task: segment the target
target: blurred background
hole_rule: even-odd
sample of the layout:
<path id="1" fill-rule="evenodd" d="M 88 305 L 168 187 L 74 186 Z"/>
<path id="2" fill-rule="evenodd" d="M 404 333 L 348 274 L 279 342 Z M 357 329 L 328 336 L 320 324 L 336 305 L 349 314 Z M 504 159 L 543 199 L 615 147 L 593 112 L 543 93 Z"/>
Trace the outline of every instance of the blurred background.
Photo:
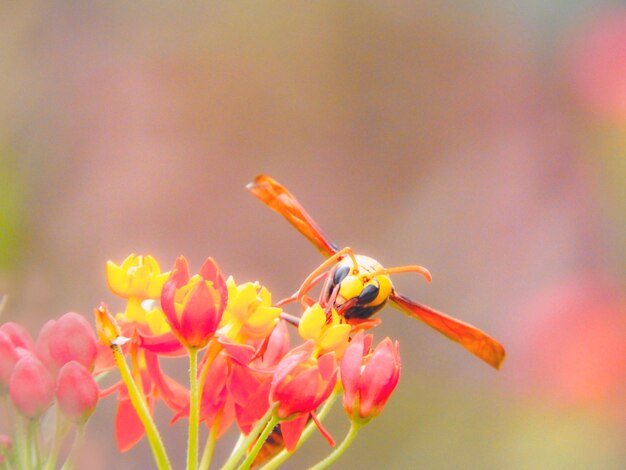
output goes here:
<path id="1" fill-rule="evenodd" d="M 434 274 L 431 286 L 411 274 L 393 280 L 402 293 L 482 328 L 506 345 L 509 357 L 498 373 L 425 326 L 388 309 L 375 340 L 388 336 L 400 340 L 404 375 L 385 412 L 364 429 L 337 468 L 518 469 L 626 468 L 626 14 L 619 2 L 591 0 L 514 1 L 266 2 L 39 1 L 1 3 L 0 15 L 0 292 L 9 295 L 2 321 L 20 321 L 34 334 L 45 320 L 75 310 L 89 317 L 102 299 L 121 309 L 105 285 L 105 260 L 122 261 L 130 252 L 154 254 L 166 270 L 180 253 L 186 255 L 196 270 L 208 254 L 239 281 L 259 279 L 279 298 L 291 293 L 322 259 L 303 237 L 243 189 L 258 173 L 268 173 L 290 188 L 335 242 L 372 256 L 387 266 L 422 264 Z M 82 457 L 90 468 L 144 469 L 153 464 L 146 440 L 126 454 L 118 454 L 113 439 L 114 397 L 102 401 L 88 430 Z M 316 436 L 286 468 L 311 465 L 328 452 L 327 444 Z M 168 427 L 165 438 L 175 463 L 185 461 L 185 426 Z M 328 427 L 341 440 L 348 426 L 339 406 Z M 218 445 L 216 462 L 223 461 L 237 435 L 229 434 Z M 165 427 L 170 414 L 161 408 L 159 415 Z"/>

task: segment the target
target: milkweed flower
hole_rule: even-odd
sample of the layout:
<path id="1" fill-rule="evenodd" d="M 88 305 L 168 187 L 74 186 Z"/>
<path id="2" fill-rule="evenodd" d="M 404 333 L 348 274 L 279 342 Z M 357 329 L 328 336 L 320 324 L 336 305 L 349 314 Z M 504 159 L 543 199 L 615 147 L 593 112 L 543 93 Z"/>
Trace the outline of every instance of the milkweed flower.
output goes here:
<path id="1" fill-rule="evenodd" d="M 187 259 L 181 256 L 177 260 L 171 275 L 163 287 L 161 297 L 161 303 L 162 307 L 173 333 L 186 348 L 201 348 L 207 345 L 209 341 L 213 336 L 220 322 L 227 303 L 228 291 L 225 281 L 218 266 L 212 258 L 208 258 L 201 268 L 199 274 L 190 277 Z"/>
<path id="2" fill-rule="evenodd" d="M 236 342 L 243 342 L 248 339 L 262 339 L 268 336 L 277 324 L 282 309 L 273 306 L 270 292 L 258 282 L 248 282 L 237 285 L 231 275 L 226 282 L 228 290 L 228 302 L 220 324 L 220 333 Z"/>
<path id="3" fill-rule="evenodd" d="M 298 328 L 299 334 L 304 341 L 311 340 L 316 344 L 316 355 L 322 355 L 333 350 L 339 360 L 348 344 L 350 334 L 352 327 L 344 321 L 344 317 L 340 316 L 333 307 L 328 316 L 319 303 L 315 304 L 307 308 L 302 315 Z"/>
<path id="4" fill-rule="evenodd" d="M 96 331 L 101 342 L 114 351 L 113 355 L 122 354 L 121 346 L 125 346 L 133 359 L 132 364 L 137 367 L 133 371 L 133 375 L 141 378 L 141 383 L 149 412 L 152 413 L 155 400 L 160 397 L 174 412 L 178 412 L 184 405 L 188 390 L 162 372 L 157 355 L 150 351 L 141 348 L 141 338 L 136 334 L 129 338 L 122 335 L 122 330 L 117 320 L 110 313 L 106 305 L 102 304 L 95 312 L 96 322 Z M 145 435 L 145 429 L 131 401 L 127 386 L 121 381 L 100 392 L 100 398 L 116 392 L 118 401 L 115 420 L 115 435 L 118 447 L 123 452 L 129 450 Z"/>
<path id="5" fill-rule="evenodd" d="M 290 451 L 294 449 L 303 431 L 309 417 L 312 417 L 314 412 L 331 394 L 337 381 L 337 366 L 334 352 L 328 353 L 317 358 L 313 354 L 315 346 L 311 340 L 287 353 L 276 367 L 269 392 L 269 400 L 271 404 L 279 402 L 274 414 L 280 419 L 285 421 L 281 423 L 281 429 L 285 443 L 285 447 Z"/>
<path id="6" fill-rule="evenodd" d="M 343 406 L 350 419 L 367 422 L 381 412 L 399 380 L 401 365 L 398 342 L 393 342 L 387 337 L 373 350 L 371 349 L 372 335 L 359 334 L 353 340 L 345 351 L 340 367 L 341 380 L 344 388 Z"/>
<path id="7" fill-rule="evenodd" d="M 22 355 L 20 351 L 27 351 L 20 348 L 16 348 L 11 339 L 5 332 L 0 331 L 0 395 L 8 392 L 10 380 L 11 376 L 16 365 Z"/>
<path id="8" fill-rule="evenodd" d="M 28 418 L 35 419 L 45 412 L 52 404 L 54 396 L 54 382 L 52 377 L 41 361 L 32 354 L 27 354 L 18 361 L 11 376 L 9 388 L 11 399 L 19 413 Z"/>
<path id="9" fill-rule="evenodd" d="M 162 288 L 169 277 L 169 272 L 161 273 L 160 267 L 155 258 L 150 255 L 143 256 L 141 255 L 130 254 L 119 266 L 112 261 L 108 261 L 106 267 L 106 276 L 108 285 L 113 293 L 123 298 L 154 299 L 158 299 L 161 293 Z"/>
<path id="10" fill-rule="evenodd" d="M 97 356 L 97 342 L 95 334 L 92 327 L 83 316 L 73 312 L 68 312 L 62 316 L 49 327 L 49 331 L 44 331 L 45 335 L 44 337 L 47 342 L 49 357 L 57 367 L 61 367 L 71 361 L 76 361 L 84 366 L 87 370 L 92 370 Z"/>
<path id="11" fill-rule="evenodd" d="M 59 407 L 67 419 L 72 422 L 78 424 L 84 424 L 92 414 L 97 404 L 99 392 L 98 387 L 91 373 L 79 362 L 72 360 L 61 367 L 56 380 L 55 393 Z"/>

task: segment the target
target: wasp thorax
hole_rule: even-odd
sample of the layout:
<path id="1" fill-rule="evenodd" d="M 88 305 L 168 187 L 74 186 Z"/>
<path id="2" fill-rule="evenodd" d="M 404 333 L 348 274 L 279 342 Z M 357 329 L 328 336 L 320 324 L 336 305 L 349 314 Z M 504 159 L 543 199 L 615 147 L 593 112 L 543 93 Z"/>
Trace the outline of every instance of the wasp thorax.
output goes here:
<path id="1" fill-rule="evenodd" d="M 331 270 L 325 291 L 325 298 L 328 302 L 334 295 L 334 307 L 347 319 L 354 318 L 361 319 L 368 318 L 383 307 L 392 290 L 391 280 L 380 263 L 369 257 L 361 255 L 355 255 L 356 263 L 349 257 L 344 258 Z"/>

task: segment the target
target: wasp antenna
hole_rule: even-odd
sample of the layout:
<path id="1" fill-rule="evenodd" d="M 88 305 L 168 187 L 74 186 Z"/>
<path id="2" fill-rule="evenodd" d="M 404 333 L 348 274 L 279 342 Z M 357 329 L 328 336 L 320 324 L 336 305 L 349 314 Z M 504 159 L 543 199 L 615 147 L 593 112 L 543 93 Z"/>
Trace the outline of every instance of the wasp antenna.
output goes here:
<path id="1" fill-rule="evenodd" d="M 428 269 L 424 267 L 417 265 L 412 265 L 408 266 L 404 266 L 391 268 L 383 268 L 375 272 L 373 275 L 402 273 L 413 272 L 421 274 L 425 278 L 428 283 L 432 282 L 432 276 Z"/>
<path id="2" fill-rule="evenodd" d="M 356 257 L 354 253 L 350 247 L 347 247 L 340 251 L 342 252 L 346 251 L 351 260 L 353 264 L 353 271 L 355 274 L 358 273 L 359 269 L 359 265 L 356 259 Z"/>

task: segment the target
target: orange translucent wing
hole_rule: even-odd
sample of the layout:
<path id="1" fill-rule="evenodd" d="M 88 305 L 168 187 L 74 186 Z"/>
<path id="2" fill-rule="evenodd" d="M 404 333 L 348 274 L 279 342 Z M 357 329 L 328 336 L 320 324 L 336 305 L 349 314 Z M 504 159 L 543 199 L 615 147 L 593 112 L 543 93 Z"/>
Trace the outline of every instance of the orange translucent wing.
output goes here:
<path id="1" fill-rule="evenodd" d="M 309 240 L 313 243 L 324 256 L 329 257 L 339 250 L 324 234 L 315 222 L 304 209 L 293 195 L 283 186 L 272 178 L 266 175 L 260 175 L 255 178 L 254 182 L 248 184 L 247 189 L 269 207 L 280 214 Z"/>
<path id="2" fill-rule="evenodd" d="M 407 314 L 412 317 L 420 320 L 462 346 L 469 351 L 493 367 L 499 369 L 505 357 L 505 351 L 502 345 L 492 338 L 480 330 L 466 323 L 451 317 L 426 306 L 416 303 L 397 293 L 393 292 L 390 297 L 394 305 Z"/>

